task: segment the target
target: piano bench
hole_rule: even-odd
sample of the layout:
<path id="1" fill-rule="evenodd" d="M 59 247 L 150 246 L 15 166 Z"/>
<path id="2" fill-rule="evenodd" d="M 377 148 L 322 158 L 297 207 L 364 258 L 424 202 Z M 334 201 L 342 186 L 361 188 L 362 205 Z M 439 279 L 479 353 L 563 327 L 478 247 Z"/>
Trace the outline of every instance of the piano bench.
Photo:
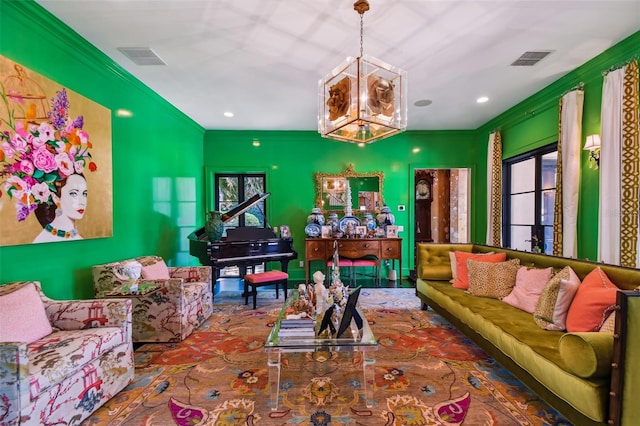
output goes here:
<path id="1" fill-rule="evenodd" d="M 256 305 L 257 287 L 275 284 L 276 294 L 276 298 L 279 298 L 279 285 L 281 284 L 284 291 L 285 301 L 287 298 L 288 287 L 287 289 L 288 274 L 281 271 L 274 270 L 261 273 L 246 274 L 244 278 L 244 285 L 245 305 L 248 305 L 248 298 L 249 294 L 248 287 L 252 286 L 251 294 L 253 298 L 253 309 L 256 309 Z"/>

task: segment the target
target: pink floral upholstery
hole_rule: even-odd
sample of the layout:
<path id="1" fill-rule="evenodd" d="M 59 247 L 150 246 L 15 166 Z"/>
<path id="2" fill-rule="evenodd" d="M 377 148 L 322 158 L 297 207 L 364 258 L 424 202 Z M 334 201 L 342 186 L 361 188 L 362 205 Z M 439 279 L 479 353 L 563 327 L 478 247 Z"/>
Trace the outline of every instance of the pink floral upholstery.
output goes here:
<path id="1" fill-rule="evenodd" d="M 46 297 L 42 292 L 40 283 L 32 281 L 0 285 L 0 296 L 13 292 L 27 285 L 34 284 L 44 304 L 47 316 L 53 328 L 52 333 L 29 344 L 18 342 L 0 343 L 0 425 L 35 424 L 78 424 L 130 383 L 134 375 L 133 354 L 131 335 L 132 302 L 124 299 L 56 301 Z"/>
<path id="2" fill-rule="evenodd" d="M 213 299 L 211 281 L 211 268 L 207 266 L 194 266 L 192 267 L 169 267 L 169 280 L 137 280 L 138 283 L 154 282 L 160 285 L 160 290 L 148 294 L 132 297 L 133 309 L 133 318 L 132 333 L 134 342 L 172 342 L 184 340 L 213 313 Z M 94 294 L 99 298 L 130 283 L 122 273 L 122 267 L 125 263 L 135 261 L 146 267 L 158 262 L 163 262 L 162 258 L 155 256 L 144 256 L 93 267 Z"/>

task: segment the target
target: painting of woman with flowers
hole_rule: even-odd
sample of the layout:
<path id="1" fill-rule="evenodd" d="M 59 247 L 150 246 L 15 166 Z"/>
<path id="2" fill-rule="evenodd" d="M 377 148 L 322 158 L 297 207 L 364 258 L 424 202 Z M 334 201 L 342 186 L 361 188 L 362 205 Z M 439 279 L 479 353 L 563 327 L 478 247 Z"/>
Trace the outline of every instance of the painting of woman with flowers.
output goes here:
<path id="1" fill-rule="evenodd" d="M 0 220 L 0 244 L 5 245 L 50 242 L 105 237 L 112 235 L 111 201 L 110 111 L 32 72 L 27 74 L 21 66 L 13 64 L 14 74 L 11 73 L 11 61 L 1 56 L 0 72 Z M 75 100 L 84 113 L 71 118 L 70 110 L 78 111 Z M 51 89 L 50 105 L 44 106 L 43 99 Z M 97 125 L 89 126 L 85 118 L 88 112 Z M 88 127 L 95 129 L 90 135 Z M 95 206 L 91 208 L 90 198 Z"/>

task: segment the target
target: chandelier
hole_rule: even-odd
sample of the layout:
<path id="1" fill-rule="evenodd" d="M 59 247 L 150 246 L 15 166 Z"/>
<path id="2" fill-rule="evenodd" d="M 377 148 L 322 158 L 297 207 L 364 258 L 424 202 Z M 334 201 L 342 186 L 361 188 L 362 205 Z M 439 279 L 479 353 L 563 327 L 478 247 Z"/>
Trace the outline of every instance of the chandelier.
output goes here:
<path id="1" fill-rule="evenodd" d="M 405 130 L 407 125 L 407 72 L 375 58 L 363 54 L 363 14 L 370 9 L 368 0 L 357 0 L 354 4 L 354 10 L 360 14 L 360 56 L 356 58 L 350 57 L 319 81 L 318 90 L 319 94 L 318 107 L 318 130 L 321 136 L 347 142 L 363 144 L 374 142 Z"/>

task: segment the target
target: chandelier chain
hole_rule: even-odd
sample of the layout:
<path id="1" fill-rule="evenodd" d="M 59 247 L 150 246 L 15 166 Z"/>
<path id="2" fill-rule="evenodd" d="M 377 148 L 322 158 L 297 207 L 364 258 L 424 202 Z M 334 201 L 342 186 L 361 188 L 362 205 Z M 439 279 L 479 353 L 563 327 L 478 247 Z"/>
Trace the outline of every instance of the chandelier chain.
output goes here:
<path id="1" fill-rule="evenodd" d="M 363 13 L 361 13 L 360 16 L 360 56 L 362 59 L 363 55 Z"/>

